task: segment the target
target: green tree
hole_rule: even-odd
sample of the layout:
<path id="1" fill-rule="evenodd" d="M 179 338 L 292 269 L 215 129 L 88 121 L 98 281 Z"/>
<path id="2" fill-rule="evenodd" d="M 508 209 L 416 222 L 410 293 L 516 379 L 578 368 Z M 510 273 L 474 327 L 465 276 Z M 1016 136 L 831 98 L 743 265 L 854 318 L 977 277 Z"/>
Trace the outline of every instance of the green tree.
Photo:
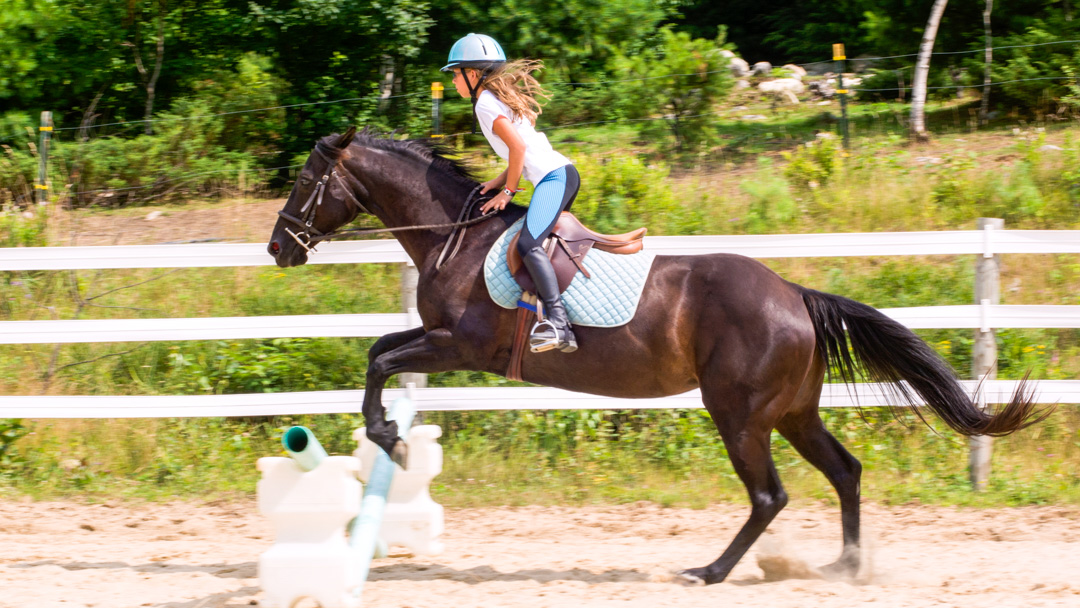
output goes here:
<path id="1" fill-rule="evenodd" d="M 633 79 L 623 84 L 624 90 L 623 97 L 631 117 L 648 117 L 663 113 L 680 149 L 705 142 L 709 135 L 708 125 L 712 122 L 714 105 L 730 92 L 734 82 L 728 68 L 728 60 L 722 54 L 725 33 L 722 27 L 714 40 L 692 39 L 688 33 L 673 31 L 671 26 L 660 28 L 657 45 L 648 47 L 633 56 L 620 55 L 614 58 L 612 63 L 615 69 L 624 79 Z"/>
<path id="2" fill-rule="evenodd" d="M 547 65 L 549 82 L 553 78 L 572 81 L 583 81 L 605 73 L 609 60 L 620 52 L 632 52 L 648 43 L 656 33 L 660 24 L 676 14 L 678 0 L 569 0 L 556 4 L 537 0 L 433 0 L 431 14 L 437 26 L 432 32 L 431 61 L 443 63 L 453 42 L 470 32 L 486 33 L 496 38 L 510 56 L 543 59 Z"/>

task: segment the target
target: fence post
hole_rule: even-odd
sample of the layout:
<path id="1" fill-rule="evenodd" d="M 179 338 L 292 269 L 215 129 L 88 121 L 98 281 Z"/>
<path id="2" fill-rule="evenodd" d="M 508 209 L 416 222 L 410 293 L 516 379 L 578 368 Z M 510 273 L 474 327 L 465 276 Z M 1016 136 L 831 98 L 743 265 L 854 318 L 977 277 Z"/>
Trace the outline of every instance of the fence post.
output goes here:
<path id="1" fill-rule="evenodd" d="M 411 260 L 402 267 L 401 278 L 402 302 L 403 312 L 408 313 L 411 325 L 420 325 L 420 319 L 417 309 L 417 288 L 419 276 L 418 270 Z M 417 373 L 404 373 L 399 375 L 399 385 L 405 387 L 412 382 L 416 387 L 423 388 L 427 387 L 427 374 Z"/>
<path id="2" fill-rule="evenodd" d="M 48 152 L 53 126 L 51 112 L 47 111 L 43 111 L 40 116 L 39 139 L 38 149 L 39 163 L 38 179 L 35 188 L 36 199 L 39 204 L 47 204 L 49 200 L 48 191 Z"/>
<path id="3" fill-rule="evenodd" d="M 843 80 L 843 75 L 844 65 L 846 58 L 844 44 L 833 44 L 833 52 L 834 66 L 837 72 L 837 87 L 836 92 L 839 96 L 841 111 L 840 125 L 844 150 L 850 149 L 850 141 L 847 115 L 846 96 L 847 91 L 844 87 Z"/>
<path id="4" fill-rule="evenodd" d="M 993 251 L 993 232 L 1004 228 L 1004 220 L 996 218 L 978 218 L 977 227 L 983 234 L 983 254 L 976 258 L 974 299 L 976 304 L 983 308 L 1000 303 L 1000 259 Z M 986 319 L 988 318 L 984 309 L 982 326 L 976 330 L 972 353 L 972 378 L 978 380 L 983 378 L 991 380 L 996 378 L 997 364 L 997 354 L 995 332 Z M 974 491 L 983 491 L 986 487 L 990 473 L 993 438 L 988 436 L 974 436 L 969 439 L 970 453 L 969 460 L 970 478 Z M 986 405 L 984 389 L 979 405 L 985 409 Z"/>
<path id="5" fill-rule="evenodd" d="M 432 104 L 432 117 L 431 138 L 442 138 L 441 123 L 441 105 L 444 87 L 441 82 L 432 82 L 431 86 Z"/>

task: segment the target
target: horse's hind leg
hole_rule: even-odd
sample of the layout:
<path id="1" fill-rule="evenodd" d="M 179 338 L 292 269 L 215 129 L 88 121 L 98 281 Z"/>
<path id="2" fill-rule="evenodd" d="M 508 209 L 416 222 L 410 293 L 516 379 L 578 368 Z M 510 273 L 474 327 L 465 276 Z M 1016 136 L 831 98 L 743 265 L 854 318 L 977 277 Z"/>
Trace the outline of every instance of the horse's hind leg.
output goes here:
<path id="1" fill-rule="evenodd" d="M 821 390 L 819 386 L 810 402 L 785 416 L 777 425 L 777 429 L 803 457 L 822 472 L 837 491 L 840 500 L 844 546 L 841 556 L 837 561 L 821 569 L 828 574 L 853 578 L 857 573 L 860 563 L 860 487 L 861 465 L 825 427 L 818 413 L 817 405 Z"/>
<path id="2" fill-rule="evenodd" d="M 679 575 L 683 580 L 694 583 L 712 584 L 722 582 L 771 522 L 787 503 L 787 496 L 781 484 L 771 456 L 770 439 L 775 419 L 773 412 L 783 402 L 777 397 L 746 398 L 736 390 L 713 392 L 703 385 L 702 389 L 705 402 L 726 446 L 735 470 L 747 488 L 752 507 L 750 517 L 728 547 L 718 559 L 708 566 L 681 571 Z M 736 403 L 742 403 L 744 407 L 731 407 Z"/>

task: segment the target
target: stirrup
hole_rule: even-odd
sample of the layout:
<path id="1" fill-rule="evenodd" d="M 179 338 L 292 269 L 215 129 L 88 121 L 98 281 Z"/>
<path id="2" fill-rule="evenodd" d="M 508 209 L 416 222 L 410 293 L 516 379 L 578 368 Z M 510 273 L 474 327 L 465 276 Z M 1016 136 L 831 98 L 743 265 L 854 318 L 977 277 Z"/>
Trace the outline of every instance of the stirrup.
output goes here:
<path id="1" fill-rule="evenodd" d="M 558 349 L 562 352 L 573 352 L 577 349 L 577 345 L 572 333 L 568 328 L 567 333 L 571 334 L 569 340 L 560 340 L 560 332 L 551 321 L 546 318 L 542 321 L 535 323 L 530 333 L 530 348 L 531 352 L 538 353 L 546 352 L 554 349 Z M 536 335 L 538 330 L 544 326 L 550 327 L 554 337 L 538 340 Z"/>

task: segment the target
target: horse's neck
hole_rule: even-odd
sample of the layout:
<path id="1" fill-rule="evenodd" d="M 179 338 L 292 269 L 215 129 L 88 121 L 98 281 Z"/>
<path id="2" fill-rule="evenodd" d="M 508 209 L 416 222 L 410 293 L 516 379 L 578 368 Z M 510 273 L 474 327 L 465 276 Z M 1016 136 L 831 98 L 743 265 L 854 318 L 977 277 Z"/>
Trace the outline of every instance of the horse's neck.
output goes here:
<path id="1" fill-rule="evenodd" d="M 391 179 L 380 185 L 382 190 L 379 203 L 383 210 L 381 220 L 389 227 L 400 227 L 449 224 L 457 221 L 457 215 L 469 196 L 469 188 L 465 185 L 448 180 L 445 184 L 434 186 L 426 181 L 427 175 L 414 178 L 401 180 Z M 449 235 L 449 228 L 432 230 L 405 230 L 394 234 L 415 264 L 421 267 L 438 256 Z"/>

